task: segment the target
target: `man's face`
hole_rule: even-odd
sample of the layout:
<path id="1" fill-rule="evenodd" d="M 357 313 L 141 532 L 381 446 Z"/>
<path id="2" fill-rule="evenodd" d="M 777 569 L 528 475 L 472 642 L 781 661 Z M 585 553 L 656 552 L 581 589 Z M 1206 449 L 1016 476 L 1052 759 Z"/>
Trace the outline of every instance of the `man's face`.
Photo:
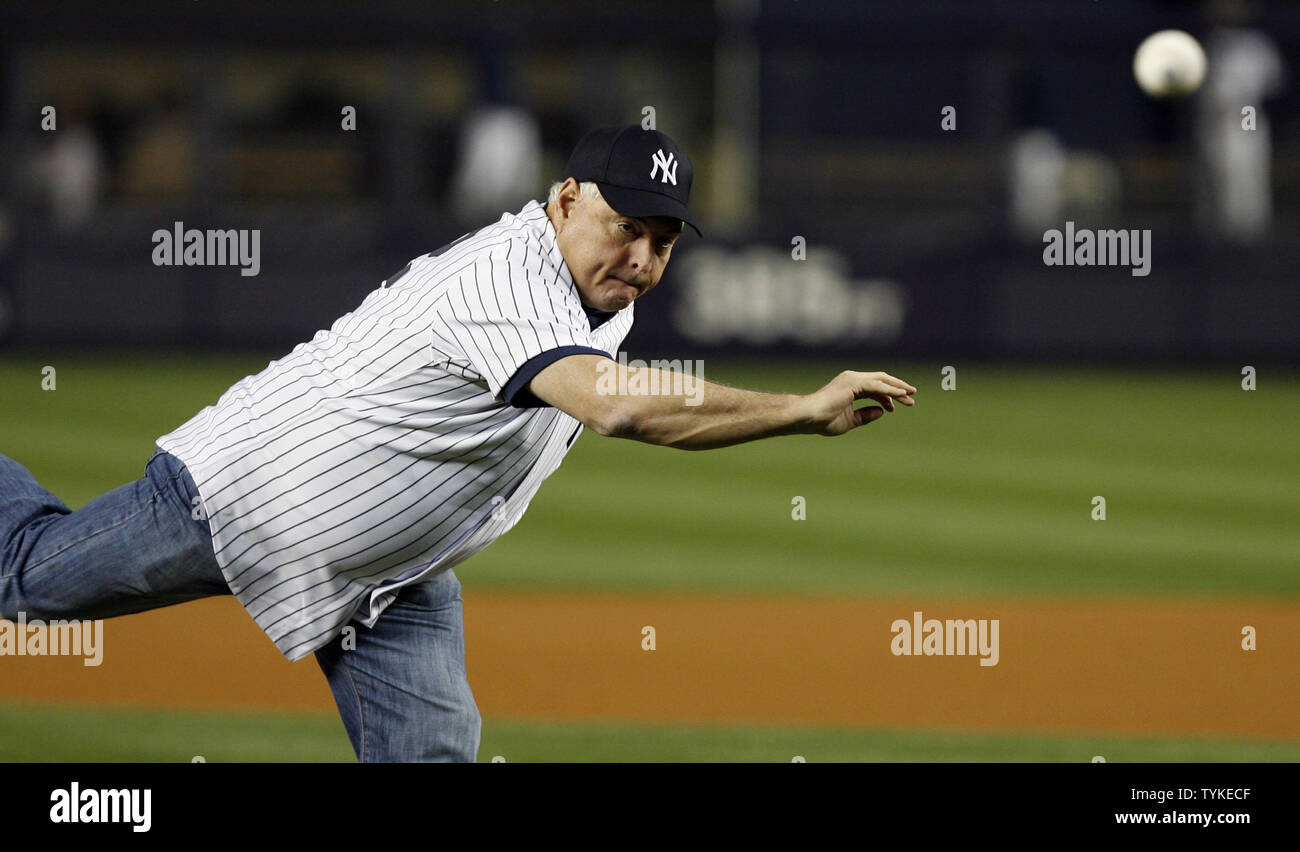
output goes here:
<path id="1" fill-rule="evenodd" d="M 548 206 L 547 211 L 557 231 L 557 242 L 584 303 L 597 310 L 616 311 L 625 307 L 658 284 L 682 227 L 680 220 L 664 217 L 634 218 L 621 215 L 612 209 L 603 198 L 579 197 L 577 181 L 570 179 L 562 189 L 556 202 Z"/>

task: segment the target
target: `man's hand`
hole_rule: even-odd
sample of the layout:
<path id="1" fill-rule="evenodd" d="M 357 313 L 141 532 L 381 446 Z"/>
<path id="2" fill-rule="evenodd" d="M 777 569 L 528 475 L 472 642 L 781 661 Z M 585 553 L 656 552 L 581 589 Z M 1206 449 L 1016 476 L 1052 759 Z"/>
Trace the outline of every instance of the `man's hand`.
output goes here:
<path id="1" fill-rule="evenodd" d="M 905 405 L 914 406 L 915 402 L 910 395 L 917 392 L 916 388 L 897 378 L 882 372 L 864 372 L 844 371 L 818 391 L 807 396 L 807 415 L 811 433 L 827 436 L 841 435 L 854 428 L 874 421 L 895 409 L 895 399 Z M 859 399 L 870 399 L 880 403 L 880 407 L 870 406 L 855 409 L 852 404 Z"/>

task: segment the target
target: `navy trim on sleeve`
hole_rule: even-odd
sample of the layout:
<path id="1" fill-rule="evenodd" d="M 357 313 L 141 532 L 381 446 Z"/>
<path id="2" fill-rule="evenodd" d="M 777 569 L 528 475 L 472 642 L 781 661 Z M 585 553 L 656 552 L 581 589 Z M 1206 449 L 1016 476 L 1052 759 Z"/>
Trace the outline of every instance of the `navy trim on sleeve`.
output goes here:
<path id="1" fill-rule="evenodd" d="M 546 367 L 560 359 L 575 354 L 594 354 L 609 358 L 609 354 L 604 351 L 589 347 L 574 345 L 567 345 L 545 351 L 535 356 L 523 364 L 515 373 L 503 388 L 502 396 L 507 403 L 518 408 L 533 408 L 548 407 L 548 404 L 538 398 L 526 387 L 531 380 Z"/>

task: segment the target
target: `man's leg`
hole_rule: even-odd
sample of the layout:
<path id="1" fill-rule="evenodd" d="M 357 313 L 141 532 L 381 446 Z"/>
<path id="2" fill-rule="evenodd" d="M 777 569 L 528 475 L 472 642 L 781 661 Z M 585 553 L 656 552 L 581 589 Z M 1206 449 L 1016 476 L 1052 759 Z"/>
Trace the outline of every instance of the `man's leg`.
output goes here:
<path id="1" fill-rule="evenodd" d="M 143 478 L 110 491 L 74 511 L 39 484 L 25 467 L 0 454 L 0 618 L 14 619 L 20 611 L 32 618 L 65 618 L 96 619 L 124 615 L 199 598 L 230 593 L 213 554 L 208 522 L 192 518 L 195 484 L 178 459 L 159 450 L 150 458 Z"/>
<path id="2" fill-rule="evenodd" d="M 480 733 L 480 716 L 466 676 L 460 583 L 450 568 L 429 581 L 405 586 L 370 629 L 355 623 L 355 649 L 345 640 L 350 631 L 315 653 L 316 657 L 329 682 L 353 748 L 361 762 L 476 762 Z"/>

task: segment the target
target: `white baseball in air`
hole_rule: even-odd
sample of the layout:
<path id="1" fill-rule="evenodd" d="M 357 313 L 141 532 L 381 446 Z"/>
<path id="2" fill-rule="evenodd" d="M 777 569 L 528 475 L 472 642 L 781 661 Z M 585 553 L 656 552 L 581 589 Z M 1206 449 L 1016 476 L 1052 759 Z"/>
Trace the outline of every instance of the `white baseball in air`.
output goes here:
<path id="1" fill-rule="evenodd" d="M 1134 74 L 1139 85 L 1149 96 L 1156 98 L 1171 98 L 1189 95 L 1200 86 L 1206 74 L 1207 62 L 1204 50 L 1196 39 L 1184 31 L 1171 29 L 1157 32 L 1146 38 L 1137 49 L 1134 59 Z"/>

